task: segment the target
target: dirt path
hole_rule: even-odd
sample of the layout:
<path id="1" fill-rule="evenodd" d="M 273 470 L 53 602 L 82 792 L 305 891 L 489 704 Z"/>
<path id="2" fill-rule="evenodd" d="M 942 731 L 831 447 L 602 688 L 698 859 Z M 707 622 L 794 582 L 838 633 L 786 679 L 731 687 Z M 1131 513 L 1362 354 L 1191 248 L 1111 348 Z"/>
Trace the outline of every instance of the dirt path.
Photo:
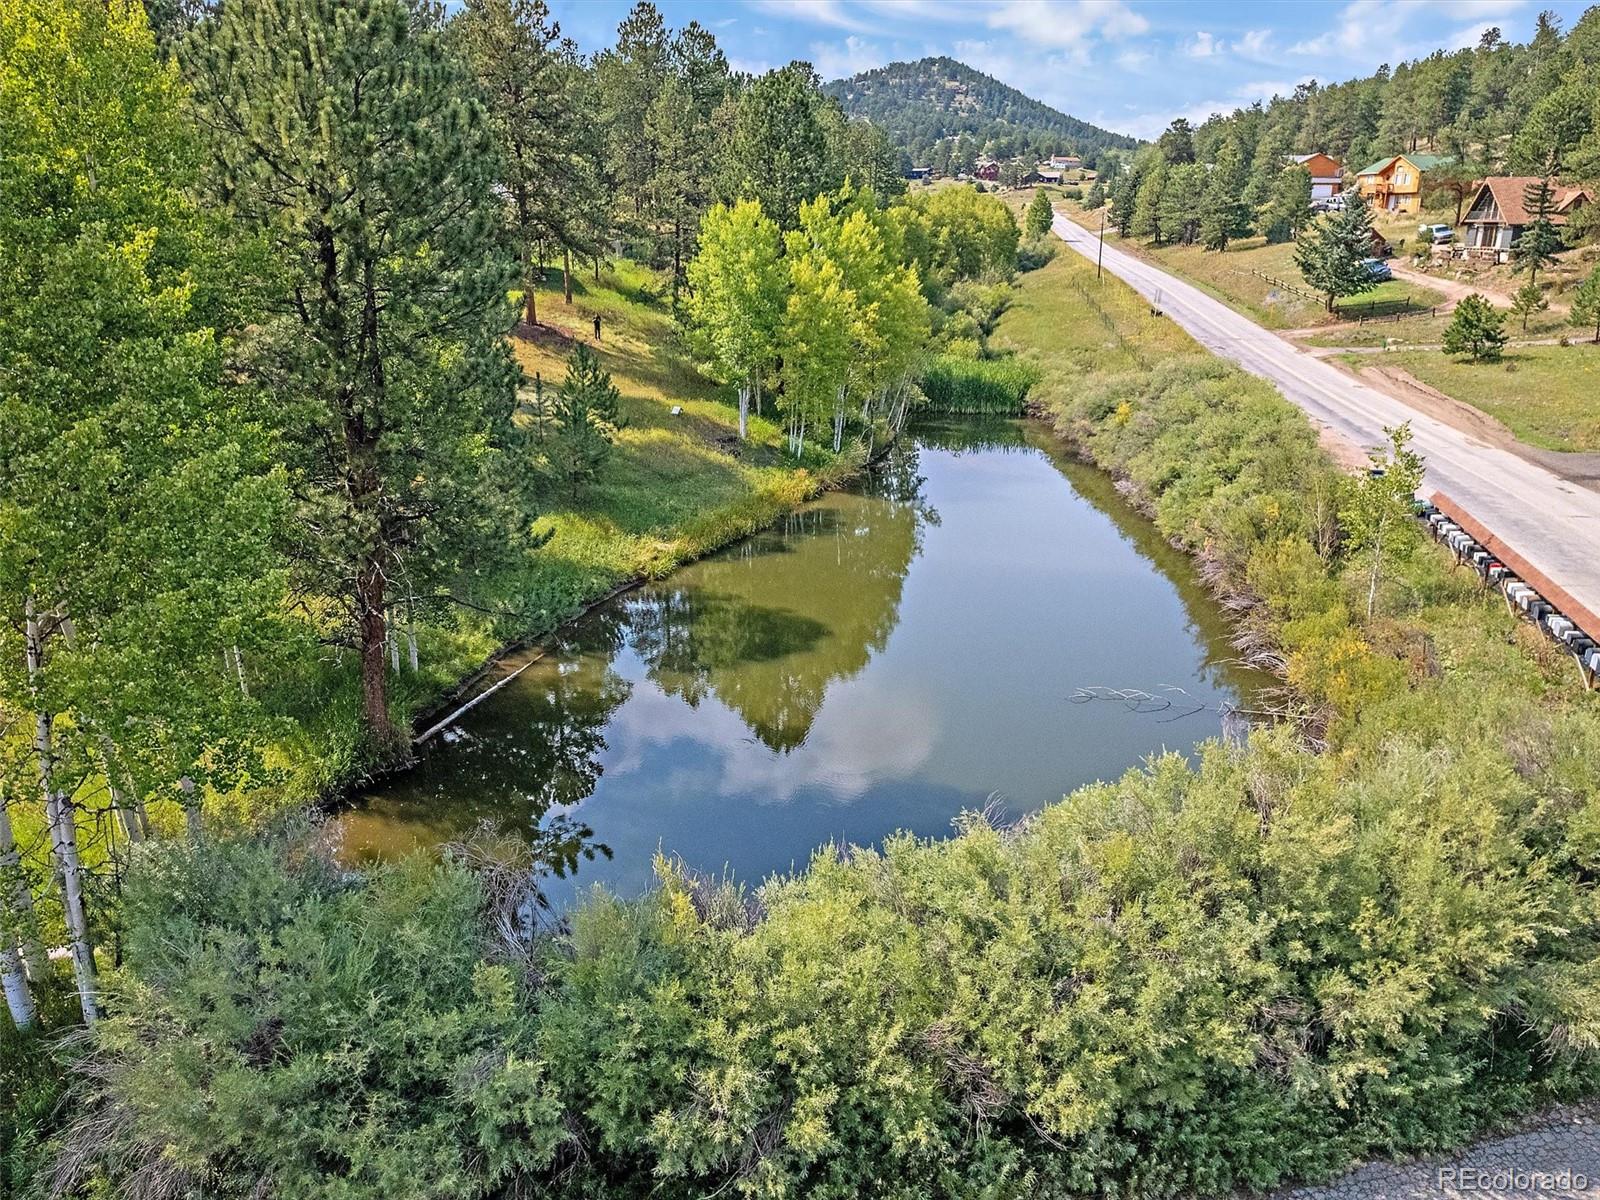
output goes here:
<path id="1" fill-rule="evenodd" d="M 1280 1191 L 1271 1200 L 1479 1200 L 1596 1200 L 1600 1195 L 1600 1111 L 1593 1105 L 1556 1108 L 1512 1135 L 1485 1140 L 1456 1153 L 1405 1163 L 1371 1163 L 1325 1185 Z"/>
<path id="2" fill-rule="evenodd" d="M 1580 453 L 1543 450 L 1523 443 L 1499 420 L 1424 383 L 1402 369 L 1374 363 L 1350 372 L 1359 379 L 1411 408 L 1445 423 L 1483 444 L 1508 451 L 1569 481 L 1600 492 L 1600 453 Z M 1342 369 L 1350 370 L 1342 364 L 1334 363 Z"/>
<path id="3" fill-rule="evenodd" d="M 1444 309 L 1447 313 L 1461 300 L 1472 294 L 1483 295 L 1499 307 L 1509 308 L 1512 302 L 1511 297 L 1495 289 L 1424 273 L 1392 259 L 1388 264 L 1395 278 L 1442 293 L 1450 303 Z"/>

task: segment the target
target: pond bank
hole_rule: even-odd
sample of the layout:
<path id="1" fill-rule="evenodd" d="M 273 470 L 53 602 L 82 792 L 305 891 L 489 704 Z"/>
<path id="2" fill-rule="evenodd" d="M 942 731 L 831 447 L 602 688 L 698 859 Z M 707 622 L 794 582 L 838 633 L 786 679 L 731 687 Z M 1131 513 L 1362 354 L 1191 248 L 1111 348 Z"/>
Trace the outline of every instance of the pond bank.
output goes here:
<path id="1" fill-rule="evenodd" d="M 1222 730 L 1226 709 L 1246 704 L 1260 680 L 1232 665 L 1228 626 L 1198 586 L 1191 564 L 1118 496 L 1109 478 L 1069 460 L 1040 426 L 994 419 L 947 421 L 917 429 L 861 487 L 832 493 L 743 542 L 603 604 L 506 666 L 524 673 L 462 719 L 414 770 L 366 790 L 339 823 L 350 858 L 387 857 L 468 835 L 482 821 L 532 837 L 547 814 L 582 823 L 615 857 L 578 871 L 579 884 L 598 879 L 631 895 L 649 883 L 657 849 L 713 875 L 727 868 L 746 881 L 803 865 L 820 844 L 874 844 L 896 829 L 938 835 L 961 811 L 997 804 L 1018 817 L 1089 781 L 1114 777 L 1161 748 L 1184 750 Z"/>

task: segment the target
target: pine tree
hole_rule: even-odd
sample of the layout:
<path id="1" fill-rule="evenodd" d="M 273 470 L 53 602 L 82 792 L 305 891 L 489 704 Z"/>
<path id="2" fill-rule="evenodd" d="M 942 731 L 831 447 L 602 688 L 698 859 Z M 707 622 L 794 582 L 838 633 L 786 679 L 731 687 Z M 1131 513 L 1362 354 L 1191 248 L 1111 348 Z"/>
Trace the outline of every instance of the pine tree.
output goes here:
<path id="1" fill-rule="evenodd" d="M 1318 220 L 1296 244 L 1294 256 L 1296 264 L 1306 282 L 1325 297 L 1325 306 L 1331 313 L 1335 299 L 1371 290 L 1373 281 L 1364 261 L 1371 257 L 1372 234 L 1371 215 L 1367 204 L 1358 197 L 1351 197 L 1343 211 Z"/>
<path id="2" fill-rule="evenodd" d="M 589 346 L 579 342 L 568 359 L 567 375 L 553 400 L 553 425 L 545 448 L 548 471 L 577 499 L 582 485 L 594 478 L 610 455 L 617 432 L 622 426 L 619 392 Z"/>
<path id="3" fill-rule="evenodd" d="M 1134 196 L 1127 232 L 1136 237 L 1150 237 L 1159 245 L 1162 239 L 1161 215 L 1163 210 L 1163 197 L 1166 186 L 1168 169 L 1163 161 L 1158 161 L 1142 176 Z"/>
<path id="4" fill-rule="evenodd" d="M 1167 241 L 1187 245 L 1193 244 L 1199 236 L 1203 203 L 1206 191 L 1207 174 L 1203 165 L 1191 162 L 1165 168 L 1165 178 L 1161 194 L 1157 220 L 1161 234 Z"/>
<path id="5" fill-rule="evenodd" d="M 1484 296 L 1474 293 L 1459 302 L 1443 336 L 1443 351 L 1448 354 L 1465 354 L 1473 361 L 1498 361 L 1506 341 L 1503 325 L 1504 318 Z"/>
<path id="6" fill-rule="evenodd" d="M 785 230 L 794 227 L 800 204 L 837 186 L 842 180 L 831 152 L 834 136 L 828 111 L 830 103 L 820 94 L 818 77 L 805 63 L 792 63 L 752 81 L 739 96 L 732 112 L 731 128 L 721 167 L 721 193 L 725 202 L 754 197 L 761 202 L 762 210 Z"/>
<path id="7" fill-rule="evenodd" d="M 1535 282 L 1539 269 L 1555 264 L 1555 253 L 1562 248 L 1562 237 L 1553 220 L 1556 209 L 1555 194 L 1549 178 L 1541 177 L 1528 185 L 1524 192 L 1524 206 L 1532 219 L 1523 229 L 1510 250 L 1514 272 L 1529 271 L 1529 283 Z"/>
<path id="8" fill-rule="evenodd" d="M 1535 280 L 1531 278 L 1513 294 L 1511 311 L 1522 317 L 1522 331 L 1526 333 L 1529 319 L 1532 314 L 1547 309 L 1549 304 Z"/>
<path id="9" fill-rule="evenodd" d="M 1248 178 L 1243 155 L 1236 141 L 1229 138 L 1218 154 L 1206 185 L 1199 228 L 1200 239 L 1207 249 L 1221 251 L 1235 238 L 1244 236 L 1250 232 L 1250 211 L 1243 197 Z"/>
<path id="10" fill-rule="evenodd" d="M 1031 236 L 1040 236 L 1049 232 L 1054 217 L 1054 213 L 1047 190 L 1040 186 L 1036 191 L 1026 213 L 1025 228 Z"/>
<path id="11" fill-rule="evenodd" d="M 237 0 L 206 25 L 194 72 L 197 109 L 211 138 L 218 195 L 236 222 L 264 238 L 282 268 L 250 369 L 288 399 L 284 420 L 302 499 L 295 553 L 299 586 L 340 601 L 359 652 L 363 724 L 369 742 L 382 753 L 400 745 L 388 708 L 385 647 L 395 586 L 446 592 L 463 564 L 513 546 L 528 523 L 500 515 L 515 500 L 516 476 L 507 468 L 517 374 L 505 340 L 514 316 L 507 297 L 517 278 L 516 262 L 502 248 L 494 130 L 456 59 L 447 51 L 434 8 L 405 0 L 376 0 L 358 7 L 331 0 Z"/>
<path id="12" fill-rule="evenodd" d="M 1084 203 L 1087 211 L 1093 212 L 1098 210 L 1106 204 L 1106 194 L 1098 177 L 1091 184 L 1086 194 Z"/>
<path id="13" fill-rule="evenodd" d="M 1261 220 L 1268 243 L 1280 243 L 1292 240 L 1312 222 L 1313 214 L 1310 206 L 1311 192 L 1311 177 L 1304 165 L 1296 164 L 1281 171 L 1277 176 Z"/>
<path id="14" fill-rule="evenodd" d="M 1594 331 L 1593 341 L 1600 344 L 1600 268 L 1595 268 L 1574 293 L 1569 319 L 1573 325 L 1585 327 L 1593 325 Z"/>
<path id="15" fill-rule="evenodd" d="M 570 254 L 594 254 L 598 249 L 597 232 L 586 216 L 606 207 L 592 163 L 581 153 L 585 112 L 579 103 L 580 71 L 572 45 L 562 40 L 559 25 L 550 20 L 545 0 L 468 0 L 450 23 L 450 36 L 476 80 L 499 151 L 506 227 L 523 265 L 524 319 L 530 326 L 538 323 L 536 289 L 542 280 L 541 260 L 550 248 L 559 248 L 570 263 Z"/>

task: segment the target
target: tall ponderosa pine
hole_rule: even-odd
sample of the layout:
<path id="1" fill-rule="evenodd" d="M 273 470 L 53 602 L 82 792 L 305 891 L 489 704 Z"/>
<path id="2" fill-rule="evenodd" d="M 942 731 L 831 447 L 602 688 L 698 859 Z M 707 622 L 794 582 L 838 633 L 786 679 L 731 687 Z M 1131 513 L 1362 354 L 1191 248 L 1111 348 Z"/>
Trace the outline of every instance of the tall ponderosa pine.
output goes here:
<path id="1" fill-rule="evenodd" d="M 26 716 L 35 796 L 46 818 L 67 943 L 85 1021 L 97 1013 L 92 905 L 94 889 L 78 842 L 78 811 L 107 790 L 121 799 L 128 837 L 144 834 L 136 793 L 177 796 L 180 775 L 197 788 L 233 753 L 232 680 L 220 670 L 231 636 L 282 597 L 269 544 L 285 497 L 264 434 L 247 412 L 230 408 L 220 382 L 223 355 L 215 330 L 236 321 L 215 226 L 193 205 L 194 156 L 174 69 L 160 64 L 142 6 L 117 0 L 19 0 L 0 21 L 0 603 L 0 708 Z M 20 956 L 32 974 L 30 899 L 5 819 L 0 828 L 0 965 L 8 1001 L 24 1003 L 14 971 Z M 19 794 L 8 780 L 3 803 Z"/>
<path id="2" fill-rule="evenodd" d="M 1312 185 L 1309 172 L 1303 165 L 1295 164 L 1279 172 L 1272 185 L 1271 192 L 1261 218 L 1263 230 L 1269 243 L 1280 243 L 1292 240 L 1312 222 L 1313 214 L 1310 206 Z"/>
<path id="3" fill-rule="evenodd" d="M 1199 238 L 1207 249 L 1223 251 L 1231 240 L 1247 235 L 1250 231 L 1250 210 L 1244 199 L 1248 176 L 1246 163 L 1237 142 L 1231 138 L 1223 146 L 1212 165 L 1201 204 Z"/>
<path id="4" fill-rule="evenodd" d="M 642 233 L 649 220 L 653 189 L 659 166 L 659 150 L 645 135 L 655 98 L 671 72 L 669 67 L 670 37 L 660 11 L 648 0 L 636 4 L 618 26 L 615 44 L 594 57 L 594 70 L 599 99 L 600 121 L 605 133 L 604 153 L 611 162 L 616 192 L 617 218 Z"/>
<path id="5" fill-rule="evenodd" d="M 250 365 L 264 392 L 286 405 L 282 420 L 298 439 L 293 448 L 300 506 L 297 557 L 301 586 L 340 601 L 359 650 L 362 722 L 372 745 L 391 750 L 399 739 L 389 712 L 384 656 L 390 608 L 398 596 L 448 590 L 461 568 L 528 527 L 502 508 L 518 478 L 505 469 L 518 374 L 504 339 L 515 316 L 506 296 L 518 278 L 514 260 L 502 247 L 495 134 L 457 60 L 447 51 L 435 9 L 398 0 L 349 5 L 335 0 L 229 0 L 195 54 L 196 109 L 211 141 L 218 195 L 241 225 L 261 232 L 284 269 Z"/>
<path id="6" fill-rule="evenodd" d="M 449 25 L 453 42 L 477 81 L 499 149 L 507 225 L 523 263 L 524 319 L 530 326 L 538 323 L 536 295 L 545 255 L 559 249 L 569 268 L 572 253 L 587 256 L 599 251 L 592 226 L 585 218 L 602 200 L 592 161 L 582 153 L 586 114 L 582 101 L 582 72 L 574 46 L 561 38 L 559 25 L 550 20 L 545 0 L 468 0 Z"/>
<path id="7" fill-rule="evenodd" d="M 726 59 L 710 33 L 693 20 L 673 37 L 667 57 L 670 74 L 662 81 L 649 110 L 644 135 L 654 148 L 657 168 L 649 184 L 648 215 L 656 228 L 661 261 L 670 264 L 673 293 L 677 294 L 701 218 L 712 204 L 718 136 L 713 117 L 726 95 L 729 77 Z"/>
<path id="8" fill-rule="evenodd" d="M 807 64 L 796 62 L 762 76 L 749 84 L 737 98 L 722 164 L 722 194 L 727 201 L 750 197 L 760 200 L 763 211 L 785 229 L 794 228 L 801 204 L 841 182 L 831 151 L 833 147 L 828 100 L 819 91 L 819 79 Z"/>

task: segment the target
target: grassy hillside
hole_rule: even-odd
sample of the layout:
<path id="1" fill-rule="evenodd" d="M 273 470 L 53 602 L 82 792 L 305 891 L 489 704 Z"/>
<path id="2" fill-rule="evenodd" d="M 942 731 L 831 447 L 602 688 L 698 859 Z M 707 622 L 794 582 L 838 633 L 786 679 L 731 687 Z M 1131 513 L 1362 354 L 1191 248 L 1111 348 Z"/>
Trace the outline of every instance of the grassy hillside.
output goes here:
<path id="1" fill-rule="evenodd" d="M 563 302 L 559 272 L 551 272 L 537 298 L 540 326 L 519 328 L 512 345 L 530 383 L 523 396 L 531 400 L 535 375 L 551 390 L 564 380 L 568 353 L 580 339 L 592 345 L 618 388 L 626 424 L 598 478 L 575 498 L 553 485 L 544 489 L 537 526 L 552 536 L 515 575 L 490 582 L 495 615 L 473 610 L 444 611 L 418 629 L 421 669 L 394 677 L 393 699 L 407 718 L 428 710 L 505 642 L 539 637 L 616 587 L 634 579 L 654 577 L 768 524 L 852 468 L 815 447 L 800 466 L 783 453 L 780 429 L 769 420 L 752 417 L 749 441 L 740 444 L 731 394 L 698 374 L 680 344 L 670 307 L 653 272 L 625 260 L 600 276 L 575 278 L 573 304 Z M 300 734 L 273 759 L 288 775 L 284 799 L 297 800 L 339 787 L 359 767 L 356 707 L 352 674 L 312 662 L 285 690 L 284 706 L 299 715 Z M 602 320 L 602 340 L 594 346 L 592 321 L 597 313 Z"/>

